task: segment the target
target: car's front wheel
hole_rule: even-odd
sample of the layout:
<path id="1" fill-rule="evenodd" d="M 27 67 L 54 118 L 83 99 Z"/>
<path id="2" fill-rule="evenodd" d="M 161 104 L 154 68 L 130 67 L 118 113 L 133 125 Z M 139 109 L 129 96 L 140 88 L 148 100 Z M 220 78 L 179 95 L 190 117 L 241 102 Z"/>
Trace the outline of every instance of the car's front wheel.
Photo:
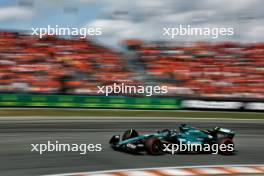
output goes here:
<path id="1" fill-rule="evenodd" d="M 125 132 L 122 137 L 123 142 L 125 140 L 139 136 L 138 132 L 136 130 L 132 129 L 126 131 Z"/>

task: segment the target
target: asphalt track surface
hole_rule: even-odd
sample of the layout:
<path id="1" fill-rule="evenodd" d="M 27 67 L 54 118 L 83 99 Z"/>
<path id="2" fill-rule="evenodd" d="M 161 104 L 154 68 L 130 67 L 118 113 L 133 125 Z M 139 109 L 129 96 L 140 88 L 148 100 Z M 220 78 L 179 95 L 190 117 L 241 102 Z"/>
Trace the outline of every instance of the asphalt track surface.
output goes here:
<path id="1" fill-rule="evenodd" d="M 49 174 L 94 171 L 114 169 L 140 168 L 176 166 L 205 165 L 244 164 L 264 164 L 264 121 L 256 120 L 257 121 L 237 120 L 203 120 L 197 119 L 193 120 L 173 119 L 104 119 L 71 119 L 59 119 L 47 120 L 43 119 L 33 120 L 4 120 L 0 119 L 0 176 L 25 176 Z M 145 133 L 152 132 L 158 129 L 169 128 L 175 128 L 181 123 L 186 123 L 201 128 L 211 128 L 218 126 L 234 129 L 236 133 L 235 140 L 236 148 L 238 151 L 236 155 L 230 156 L 226 156 L 207 154 L 192 154 L 170 155 L 168 154 L 159 156 L 139 155 L 133 155 L 125 153 L 113 151 L 108 144 L 109 138 L 114 134 L 121 134 L 127 129 L 132 128 L 136 129 L 140 132 Z M 47 143 L 48 140 L 71 144 L 74 143 L 98 143 L 102 144 L 103 150 L 100 152 L 89 152 L 85 155 L 81 155 L 76 152 L 53 152 L 42 155 L 35 152 L 31 152 L 31 144 L 42 143 Z"/>

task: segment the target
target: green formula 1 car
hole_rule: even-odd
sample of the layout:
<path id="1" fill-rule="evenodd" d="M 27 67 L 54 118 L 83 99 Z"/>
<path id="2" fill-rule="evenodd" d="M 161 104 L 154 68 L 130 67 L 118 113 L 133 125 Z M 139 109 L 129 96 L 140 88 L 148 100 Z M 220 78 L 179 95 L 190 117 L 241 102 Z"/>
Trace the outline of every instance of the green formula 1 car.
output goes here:
<path id="1" fill-rule="evenodd" d="M 135 153 L 146 152 L 151 155 L 156 155 L 164 153 L 169 153 L 173 154 L 180 153 L 207 153 L 229 155 L 233 154 L 235 150 L 233 140 L 235 134 L 232 130 L 228 129 L 222 128 L 217 127 L 212 130 L 202 130 L 183 124 L 179 126 L 179 130 L 173 129 L 169 130 L 167 129 L 150 134 L 144 134 L 140 135 L 137 131 L 132 129 L 128 130 L 122 135 L 116 135 L 111 138 L 109 142 L 112 148 L 115 150 L 123 151 L 131 153 Z"/>

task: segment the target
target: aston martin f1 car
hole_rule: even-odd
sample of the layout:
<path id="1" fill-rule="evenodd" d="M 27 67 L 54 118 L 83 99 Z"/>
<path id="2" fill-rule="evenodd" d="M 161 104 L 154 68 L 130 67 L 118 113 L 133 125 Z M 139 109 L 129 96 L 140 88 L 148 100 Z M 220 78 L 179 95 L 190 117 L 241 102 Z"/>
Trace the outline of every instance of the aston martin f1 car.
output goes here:
<path id="1" fill-rule="evenodd" d="M 230 155 L 235 152 L 233 140 L 235 134 L 232 130 L 218 127 L 216 127 L 212 130 L 203 130 L 190 126 L 184 124 L 180 124 L 179 129 L 166 129 L 150 134 L 139 134 L 136 130 L 132 129 L 125 131 L 121 139 L 121 135 L 114 135 L 109 142 L 112 149 L 136 154 L 137 153 L 146 152 L 147 154 L 154 155 L 169 153 L 175 154 L 176 153 L 192 152 L 199 153 L 210 153 L 217 154 Z M 192 150 L 194 151 L 187 150 L 186 146 L 193 146 L 197 148 L 194 148 L 200 150 Z M 181 148 L 183 145 L 185 150 L 180 150 Z M 212 153 L 217 150 L 217 153 Z"/>

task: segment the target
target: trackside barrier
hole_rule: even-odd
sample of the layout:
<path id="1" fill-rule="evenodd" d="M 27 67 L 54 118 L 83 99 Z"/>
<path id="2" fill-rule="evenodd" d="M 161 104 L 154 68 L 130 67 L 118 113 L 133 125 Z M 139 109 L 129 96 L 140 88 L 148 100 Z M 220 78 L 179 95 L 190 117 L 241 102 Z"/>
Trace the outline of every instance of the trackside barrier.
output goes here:
<path id="1" fill-rule="evenodd" d="M 67 95 L 45 94 L 0 94 L 0 107 L 32 107 L 55 108 L 94 108 L 117 109 L 158 109 L 156 110 L 168 109 L 199 110 L 211 110 L 234 111 L 264 111 L 264 100 L 256 99 L 251 100 L 249 99 L 231 99 L 217 98 L 219 99 L 211 98 L 204 98 L 198 97 L 193 99 L 181 97 L 136 97 L 114 96 L 98 96 L 76 95 Z"/>
<path id="2" fill-rule="evenodd" d="M 0 94 L 0 107 L 48 107 L 53 108 L 51 107 L 74 108 L 110 108 L 133 109 L 181 109 L 181 100 L 176 98 L 168 98 L 146 97 L 133 97 L 111 96 L 107 97 L 103 96 L 93 96 L 71 95 L 64 95 L 42 94 Z"/>
<path id="3" fill-rule="evenodd" d="M 208 100 L 198 99 L 192 99 L 194 100 L 188 99 L 182 100 L 181 105 L 181 106 L 183 109 L 202 110 L 223 110 L 228 111 L 226 110 L 239 111 L 264 111 L 264 101 L 259 101 L 261 100 L 256 101 L 250 100 L 238 100 L 234 99 L 224 100 L 206 99 Z"/>

